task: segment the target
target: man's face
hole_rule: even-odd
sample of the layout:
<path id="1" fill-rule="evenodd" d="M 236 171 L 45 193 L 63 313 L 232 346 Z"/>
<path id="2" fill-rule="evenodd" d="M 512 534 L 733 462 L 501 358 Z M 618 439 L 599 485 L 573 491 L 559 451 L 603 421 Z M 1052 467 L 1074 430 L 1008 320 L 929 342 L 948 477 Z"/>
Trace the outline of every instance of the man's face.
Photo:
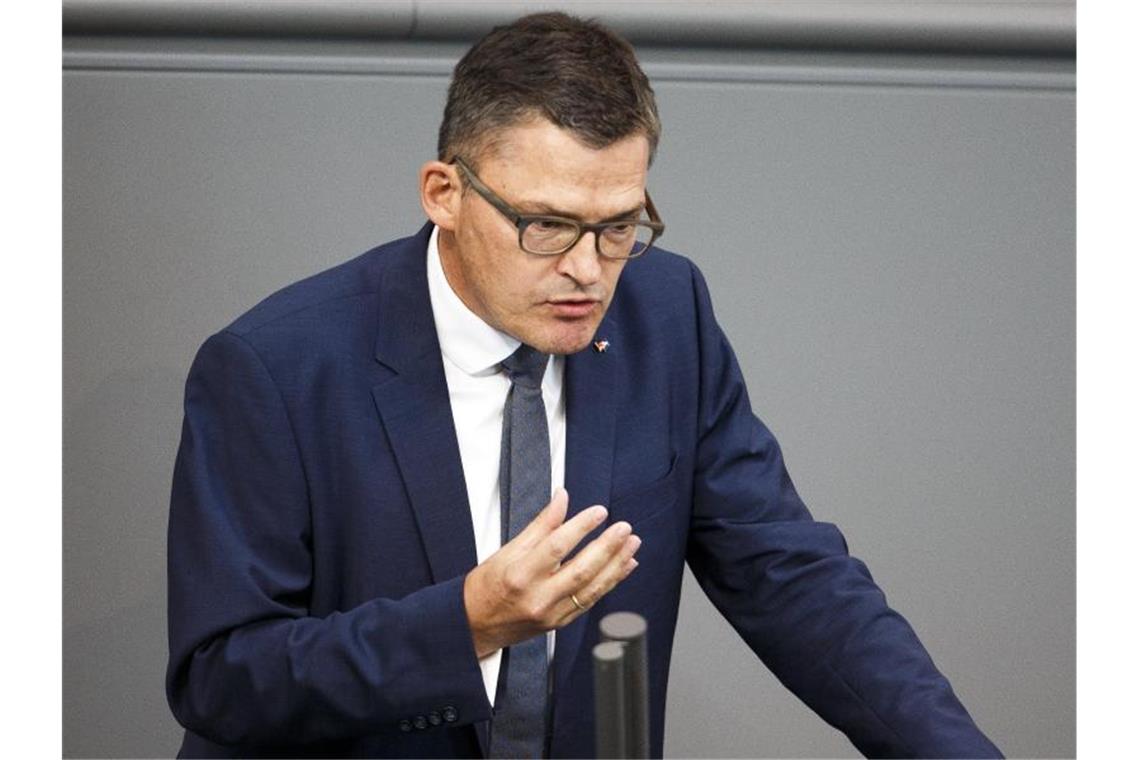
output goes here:
<path id="1" fill-rule="evenodd" d="M 609 305 L 625 261 L 603 258 L 596 253 L 594 233 L 586 233 L 571 250 L 556 256 L 540 256 L 524 252 L 519 248 L 517 227 L 470 187 L 461 197 L 452 230 L 440 229 L 440 255 L 449 283 L 462 301 L 488 324 L 545 353 L 569 354 L 587 347 Z M 559 215 L 596 223 L 643 205 L 649 154 L 648 140 L 643 136 L 631 136 L 600 150 L 585 146 L 566 131 L 543 119 L 507 129 L 497 149 L 485 155 L 475 168 L 481 181 L 520 213 Z M 476 157 L 464 157 L 470 164 Z"/>

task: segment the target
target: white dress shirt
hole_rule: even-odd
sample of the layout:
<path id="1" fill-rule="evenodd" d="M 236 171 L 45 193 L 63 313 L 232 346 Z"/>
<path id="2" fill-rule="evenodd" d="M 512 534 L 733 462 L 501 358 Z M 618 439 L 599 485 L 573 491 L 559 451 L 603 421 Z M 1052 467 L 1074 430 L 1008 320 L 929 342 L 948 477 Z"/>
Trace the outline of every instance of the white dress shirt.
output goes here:
<path id="1" fill-rule="evenodd" d="M 432 231 L 427 248 L 427 273 L 430 301 L 441 351 L 466 486 L 475 540 L 478 562 L 482 563 L 501 547 L 501 516 L 499 490 L 499 472 L 503 415 L 510 381 L 498 366 L 520 346 L 518 340 L 488 325 L 462 302 L 448 283 L 440 261 L 437 228 Z M 542 389 L 550 437 L 552 491 L 564 485 L 566 422 L 563 388 L 564 356 L 552 356 L 543 379 Z M 494 704 L 502 652 L 498 650 L 479 661 L 489 701 Z M 552 631 L 548 636 L 548 656 L 553 656 L 554 636 Z"/>

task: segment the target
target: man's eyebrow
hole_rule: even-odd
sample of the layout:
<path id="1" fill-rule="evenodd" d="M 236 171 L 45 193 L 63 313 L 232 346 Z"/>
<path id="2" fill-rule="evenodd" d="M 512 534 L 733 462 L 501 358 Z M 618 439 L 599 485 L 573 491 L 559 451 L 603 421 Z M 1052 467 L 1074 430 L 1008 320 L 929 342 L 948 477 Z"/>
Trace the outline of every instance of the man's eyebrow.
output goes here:
<path id="1" fill-rule="evenodd" d="M 518 205 L 518 212 L 529 215 L 544 215 L 561 217 L 584 222 L 579 215 L 556 208 L 543 202 L 523 202 Z M 603 219 L 596 223 L 629 220 L 636 220 L 645 208 L 645 204 L 641 203 L 636 206 Z"/>

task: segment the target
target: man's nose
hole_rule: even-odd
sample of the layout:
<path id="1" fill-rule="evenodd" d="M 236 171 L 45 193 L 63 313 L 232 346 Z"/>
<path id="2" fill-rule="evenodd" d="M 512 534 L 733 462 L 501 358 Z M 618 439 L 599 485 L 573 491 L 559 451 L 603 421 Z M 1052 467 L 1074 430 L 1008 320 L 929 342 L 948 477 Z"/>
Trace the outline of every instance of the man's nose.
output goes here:
<path id="1" fill-rule="evenodd" d="M 587 286 L 595 284 L 600 280 L 602 269 L 599 255 L 596 249 L 596 232 L 586 231 L 572 248 L 563 253 L 560 257 L 557 269 L 560 273 L 572 278 L 580 285 Z"/>

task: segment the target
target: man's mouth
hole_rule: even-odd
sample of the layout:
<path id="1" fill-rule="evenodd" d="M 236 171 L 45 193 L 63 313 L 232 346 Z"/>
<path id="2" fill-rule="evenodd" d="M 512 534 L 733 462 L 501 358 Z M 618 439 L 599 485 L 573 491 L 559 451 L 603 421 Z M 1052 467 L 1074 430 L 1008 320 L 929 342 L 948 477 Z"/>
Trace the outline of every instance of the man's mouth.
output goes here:
<path id="1" fill-rule="evenodd" d="M 600 307 L 600 301 L 593 299 L 559 299 L 548 302 L 555 316 L 570 318 L 580 318 L 588 316 L 593 313 L 596 308 Z"/>

